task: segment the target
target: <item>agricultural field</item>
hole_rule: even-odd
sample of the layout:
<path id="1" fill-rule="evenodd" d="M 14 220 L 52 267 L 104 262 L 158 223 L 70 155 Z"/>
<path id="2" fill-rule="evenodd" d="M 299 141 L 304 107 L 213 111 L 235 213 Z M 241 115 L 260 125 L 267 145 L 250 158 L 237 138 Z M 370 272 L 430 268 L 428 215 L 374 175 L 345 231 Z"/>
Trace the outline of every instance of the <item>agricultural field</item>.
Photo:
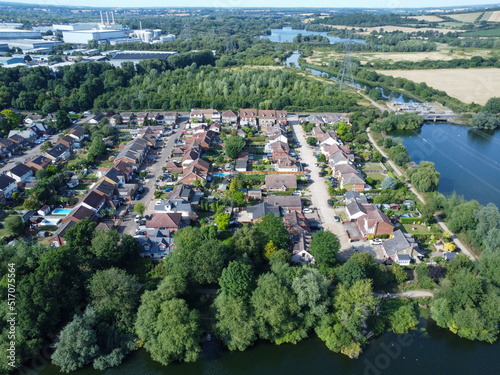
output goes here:
<path id="1" fill-rule="evenodd" d="M 426 31 L 443 32 L 443 28 L 422 27 L 418 28 L 417 27 L 399 26 L 386 25 L 384 26 L 358 28 L 363 30 L 362 34 L 368 35 L 374 30 L 378 32 L 381 28 L 382 29 L 387 32 L 400 31 L 407 33 L 412 33 L 422 31 L 422 32 Z M 352 26 L 337 25 L 333 25 L 321 24 L 327 26 L 338 29 L 352 29 Z M 458 29 L 454 31 L 463 32 L 463 30 Z"/>
<path id="2" fill-rule="evenodd" d="M 440 22 L 444 20 L 438 16 L 432 15 L 425 15 L 423 16 L 412 16 L 408 18 L 410 18 L 415 19 L 419 21 L 434 22 Z"/>
<path id="3" fill-rule="evenodd" d="M 500 11 L 493 11 L 488 20 L 486 21 L 491 22 L 500 22 Z M 489 13 L 488 11 L 487 13 Z"/>
<path id="4" fill-rule="evenodd" d="M 499 37 L 500 35 L 500 28 L 498 28 L 494 29 L 482 30 L 473 32 L 466 34 L 469 36 L 489 37 Z"/>
<path id="5" fill-rule="evenodd" d="M 492 16 L 494 12 L 492 11 L 485 11 L 483 15 L 479 20 L 479 22 L 485 21 L 489 21 L 490 17 Z"/>
<path id="6" fill-rule="evenodd" d="M 405 78 L 419 83 L 424 82 L 431 87 L 444 91 L 450 96 L 454 97 L 466 103 L 477 103 L 483 105 L 491 98 L 497 96 L 500 89 L 500 69 L 490 68 L 481 68 L 479 69 L 449 69 L 427 70 L 389 70 L 379 71 L 381 74 Z"/>
<path id="7" fill-rule="evenodd" d="M 438 45 L 438 50 L 430 52 L 411 52 L 407 53 L 399 52 L 352 52 L 351 55 L 354 58 L 359 59 L 362 63 L 371 62 L 375 60 L 385 60 L 394 62 L 401 61 L 406 61 L 415 62 L 427 60 L 440 61 L 447 61 L 455 59 L 462 59 L 471 58 L 474 56 L 489 57 L 491 51 L 486 49 L 468 48 L 463 50 L 453 49 L 445 45 Z M 343 54 L 336 52 L 317 50 L 315 50 L 312 56 L 308 57 L 305 59 L 308 63 L 319 64 L 323 63 L 328 64 L 330 60 L 339 60 L 343 58 Z"/>
<path id="8" fill-rule="evenodd" d="M 461 22 L 472 23 L 474 23 L 478 18 L 480 16 L 484 13 L 482 12 L 473 12 L 473 13 L 453 14 L 448 14 L 449 17 Z"/>

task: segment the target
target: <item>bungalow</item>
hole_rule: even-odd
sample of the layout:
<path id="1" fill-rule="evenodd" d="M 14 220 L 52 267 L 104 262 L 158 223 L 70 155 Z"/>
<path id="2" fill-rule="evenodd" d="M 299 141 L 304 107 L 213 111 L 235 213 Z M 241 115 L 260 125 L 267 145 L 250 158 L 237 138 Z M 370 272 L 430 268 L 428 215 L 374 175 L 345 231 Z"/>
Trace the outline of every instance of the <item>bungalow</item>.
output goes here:
<path id="1" fill-rule="evenodd" d="M 45 205 L 37 211 L 37 214 L 40 216 L 44 216 L 48 215 L 51 211 L 51 209 L 49 205 Z"/>
<path id="2" fill-rule="evenodd" d="M 410 259 L 416 259 L 422 255 L 418 246 L 418 245 L 410 234 L 404 233 L 400 230 L 398 230 L 393 233 L 393 237 L 383 242 L 382 247 L 385 256 L 396 262 L 401 265 L 409 265 Z"/>
<path id="3" fill-rule="evenodd" d="M 243 126 L 256 126 L 257 124 L 257 110 L 255 109 L 240 109 L 239 117 L 240 119 L 240 125 Z"/>
<path id="4" fill-rule="evenodd" d="M 171 235 L 170 230 L 155 229 L 146 231 L 146 235 L 142 235 L 136 236 L 139 244 L 140 252 L 140 256 L 143 258 L 147 257 L 156 260 L 163 260 L 175 247 L 174 243 L 174 239 Z"/>
<path id="5" fill-rule="evenodd" d="M 359 192 L 353 191 L 349 191 L 344 194 L 343 199 L 346 205 L 354 200 L 362 205 L 364 205 L 368 204 L 368 202 L 367 197 L 363 194 Z"/>
<path id="6" fill-rule="evenodd" d="M 301 212 L 302 208 L 302 202 L 300 196 L 269 196 L 267 199 L 267 203 L 271 205 L 278 206 L 282 209 L 284 213 L 288 213 L 292 211 L 296 211 Z"/>
<path id="7" fill-rule="evenodd" d="M 33 171 L 29 167 L 22 163 L 20 163 L 8 171 L 7 174 L 8 176 L 13 178 L 16 182 L 24 184 L 25 182 L 33 176 Z"/>
<path id="8" fill-rule="evenodd" d="M 344 121 L 347 124 L 349 124 L 349 120 L 344 114 L 336 113 L 331 113 L 329 114 L 325 114 L 321 115 L 322 119 L 326 124 L 333 125 L 340 122 Z"/>
<path id="9" fill-rule="evenodd" d="M 243 172 L 247 171 L 248 165 L 247 160 L 245 159 L 237 159 L 235 165 L 235 170 L 239 172 Z"/>
<path id="10" fill-rule="evenodd" d="M 18 135 L 31 142 L 34 142 L 37 138 L 37 133 L 29 128 L 26 130 L 13 130 L 9 131 L 8 136 L 8 138 L 12 137 L 14 135 Z"/>
<path id="11" fill-rule="evenodd" d="M 45 116 L 39 115 L 29 115 L 25 117 L 23 121 L 26 125 L 31 125 L 36 122 L 43 121 L 44 117 Z"/>
<path id="12" fill-rule="evenodd" d="M 103 113 L 98 113 L 89 120 L 88 123 L 92 125 L 96 125 L 100 123 L 105 116 Z"/>
<path id="13" fill-rule="evenodd" d="M 360 192 L 360 191 L 364 191 L 365 185 L 365 183 L 362 177 L 359 173 L 348 173 L 344 175 L 342 175 L 341 182 L 341 189 L 349 189 Z"/>
<path id="14" fill-rule="evenodd" d="M 77 221 L 71 220 L 65 223 L 56 231 L 54 235 L 49 241 L 50 245 L 57 248 L 66 245 L 67 241 L 64 238 L 66 231 L 70 228 L 77 223 Z"/>
<path id="15" fill-rule="evenodd" d="M 270 213 L 271 214 L 278 217 L 280 216 L 280 212 L 279 207 L 270 205 L 268 203 L 264 202 L 253 206 L 247 207 L 247 214 L 250 221 L 254 223 L 258 220 L 263 218 L 265 216 Z"/>
<path id="16" fill-rule="evenodd" d="M 33 173 L 36 173 L 38 170 L 45 169 L 50 165 L 52 164 L 52 160 L 48 158 L 40 155 L 31 160 L 27 162 L 26 163 L 27 166 L 32 169 Z"/>
<path id="17" fill-rule="evenodd" d="M 314 124 L 317 126 L 324 124 L 324 122 L 321 116 L 315 114 L 311 114 L 304 119 L 304 122 Z"/>
<path id="18" fill-rule="evenodd" d="M 100 213 L 99 212 L 104 206 L 106 202 L 106 198 L 102 195 L 93 190 L 87 194 L 80 202 L 80 205 L 92 210 L 96 213 Z"/>
<path id="19" fill-rule="evenodd" d="M 235 124 L 238 122 L 238 114 L 232 110 L 226 110 L 226 111 L 222 113 L 221 118 L 222 123 L 230 125 Z"/>
<path id="20" fill-rule="evenodd" d="M 96 214 L 95 211 L 83 205 L 78 205 L 67 215 L 62 221 L 63 225 L 73 220 L 76 224 L 77 223 L 87 218 L 92 221 L 96 218 Z"/>
<path id="21" fill-rule="evenodd" d="M 297 172 L 299 171 L 299 167 L 296 163 L 294 158 L 286 157 L 282 158 L 279 158 L 277 162 L 276 163 L 276 171 L 281 172 Z"/>
<path id="22" fill-rule="evenodd" d="M 147 220 L 145 225 L 147 229 L 163 229 L 168 230 L 172 233 L 178 230 L 180 226 L 182 218 L 182 213 L 155 213 L 151 215 L 150 220 Z"/>
<path id="23" fill-rule="evenodd" d="M 273 174 L 269 174 L 271 175 L 266 175 L 265 180 L 265 184 L 266 188 L 270 191 L 275 191 L 279 190 L 284 191 L 297 188 L 297 179 L 296 175 L 289 175 Z"/>
<path id="24" fill-rule="evenodd" d="M 261 126 L 267 126 L 276 124 L 276 111 L 274 110 L 259 110 L 258 119 L 260 127 Z"/>
<path id="25" fill-rule="evenodd" d="M 9 198 L 11 197 L 13 193 L 18 191 L 18 185 L 15 179 L 11 178 L 5 174 L 4 175 L 0 175 L 0 191 L 2 191 L 5 198 Z"/>
<path id="26" fill-rule="evenodd" d="M 60 161 L 64 161 L 68 159 L 71 155 L 70 150 L 68 147 L 62 144 L 56 144 L 56 145 L 45 153 L 46 154 L 43 155 L 52 160 L 53 163 L 56 163 Z"/>
<path id="27" fill-rule="evenodd" d="M 78 125 L 79 126 L 77 126 L 69 131 L 68 134 L 68 135 L 72 137 L 79 143 L 81 143 L 84 139 L 88 137 L 84 128 Z"/>

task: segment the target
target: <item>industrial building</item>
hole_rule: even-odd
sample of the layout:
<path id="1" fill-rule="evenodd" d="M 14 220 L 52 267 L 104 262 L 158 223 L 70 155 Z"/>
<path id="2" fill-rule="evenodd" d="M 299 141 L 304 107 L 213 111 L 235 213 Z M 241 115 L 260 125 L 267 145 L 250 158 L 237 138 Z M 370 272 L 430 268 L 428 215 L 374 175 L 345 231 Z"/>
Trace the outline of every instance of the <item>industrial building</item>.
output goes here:
<path id="1" fill-rule="evenodd" d="M 175 40 L 176 36 L 173 34 L 167 34 L 169 35 L 161 36 L 160 37 L 160 41 L 163 42 L 173 42 Z"/>
<path id="2" fill-rule="evenodd" d="M 2 66 L 6 66 L 14 64 L 19 64 L 19 63 L 23 64 L 24 62 L 24 58 L 16 57 L 0 57 L 0 65 Z"/>
<path id="3" fill-rule="evenodd" d="M 170 56 L 178 54 L 175 52 L 151 51 L 121 51 L 114 54 L 111 59 L 110 63 L 115 66 L 121 66 L 121 63 L 129 61 L 136 64 L 143 60 L 154 59 L 166 59 Z"/>
<path id="4" fill-rule="evenodd" d="M 41 39 L 14 39 L 12 40 L 8 40 L 6 41 L 10 49 L 11 48 L 19 48 L 25 53 L 32 52 L 37 53 L 37 52 L 41 53 L 52 52 L 52 47 L 63 43 L 59 41 L 49 41 Z"/>
<path id="5" fill-rule="evenodd" d="M 86 44 L 91 40 L 95 40 L 107 43 L 114 39 L 121 38 L 125 38 L 125 33 L 123 30 L 103 29 L 98 29 L 94 30 L 87 30 L 67 31 L 63 31 L 63 39 L 65 43 Z"/>
<path id="6" fill-rule="evenodd" d="M 39 31 L 23 30 L 9 29 L 0 29 L 0 40 L 24 39 L 42 39 L 41 32 Z"/>

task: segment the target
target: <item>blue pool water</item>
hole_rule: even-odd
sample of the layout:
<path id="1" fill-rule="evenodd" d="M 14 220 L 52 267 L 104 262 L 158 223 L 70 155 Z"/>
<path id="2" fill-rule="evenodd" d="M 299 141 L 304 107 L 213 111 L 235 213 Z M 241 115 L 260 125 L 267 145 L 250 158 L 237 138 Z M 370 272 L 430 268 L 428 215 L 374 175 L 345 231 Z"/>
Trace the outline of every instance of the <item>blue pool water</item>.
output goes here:
<path id="1" fill-rule="evenodd" d="M 73 210 L 71 209 L 55 209 L 52 213 L 52 214 L 59 215 L 67 215 Z"/>
<path id="2" fill-rule="evenodd" d="M 214 173 L 213 176 L 216 177 L 225 177 L 231 175 L 231 173 Z"/>

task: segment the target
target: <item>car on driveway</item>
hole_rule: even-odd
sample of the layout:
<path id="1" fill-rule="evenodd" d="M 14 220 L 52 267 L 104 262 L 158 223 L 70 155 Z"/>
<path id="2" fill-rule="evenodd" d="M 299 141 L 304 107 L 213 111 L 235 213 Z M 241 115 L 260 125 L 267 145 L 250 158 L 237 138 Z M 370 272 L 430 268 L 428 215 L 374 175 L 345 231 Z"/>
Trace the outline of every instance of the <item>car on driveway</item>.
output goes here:
<path id="1" fill-rule="evenodd" d="M 329 200 L 327 201 L 329 206 L 333 206 L 333 201 L 331 199 L 327 199 Z"/>
<path id="2" fill-rule="evenodd" d="M 313 210 L 309 208 L 305 208 L 301 211 L 304 213 L 313 213 Z"/>
<path id="3" fill-rule="evenodd" d="M 380 245 L 382 244 L 382 240 L 380 239 L 372 239 L 374 240 L 370 240 L 370 244 L 375 245 Z"/>
<path id="4" fill-rule="evenodd" d="M 340 222 L 340 218 L 338 216 L 334 216 L 334 221 L 336 222 Z"/>

